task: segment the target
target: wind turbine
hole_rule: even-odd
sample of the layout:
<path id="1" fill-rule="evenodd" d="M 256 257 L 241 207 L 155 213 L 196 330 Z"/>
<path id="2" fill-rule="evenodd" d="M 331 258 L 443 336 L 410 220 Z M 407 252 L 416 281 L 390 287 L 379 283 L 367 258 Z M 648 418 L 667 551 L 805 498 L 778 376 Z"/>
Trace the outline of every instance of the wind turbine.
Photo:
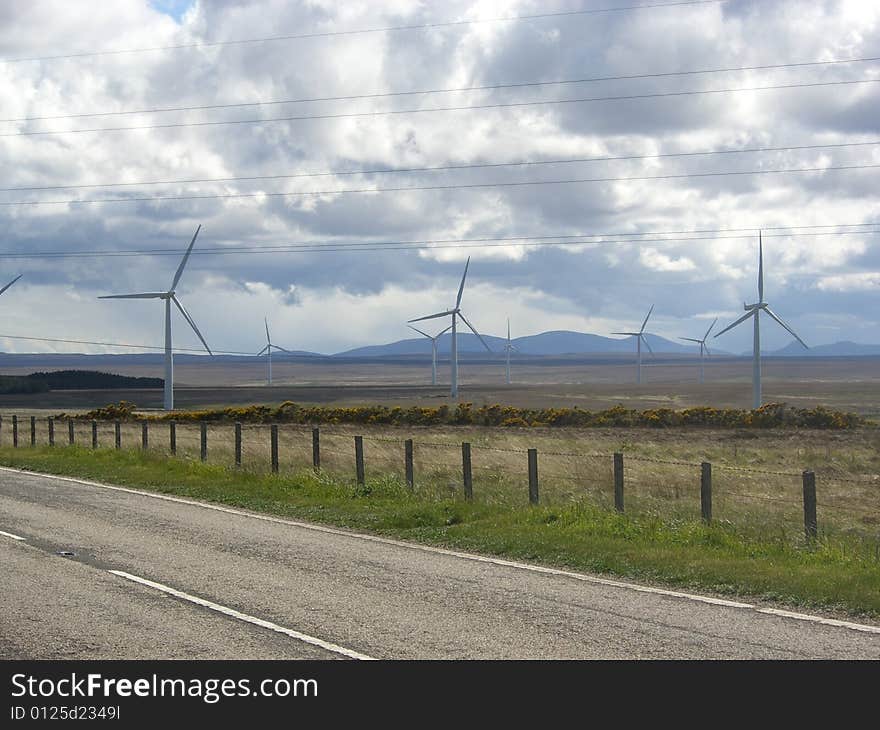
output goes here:
<path id="1" fill-rule="evenodd" d="M 486 343 L 481 336 L 465 317 L 461 311 L 460 307 L 463 291 L 468 270 L 470 257 L 468 257 L 457 296 L 454 308 L 441 312 L 410 320 L 409 323 L 430 319 L 451 316 L 451 390 L 450 397 L 455 400 L 458 396 L 458 369 L 457 346 L 457 317 L 460 317 L 467 326 L 479 339 L 487 351 L 491 352 L 491 348 Z"/>
<path id="2" fill-rule="evenodd" d="M 704 353 L 710 355 L 709 349 L 706 343 L 706 341 L 712 329 L 717 322 L 717 318 L 716 318 L 705 333 L 704 338 L 699 339 L 684 337 L 680 337 L 680 339 L 700 344 L 700 375 L 699 382 L 704 384 Z"/>
<path id="3" fill-rule="evenodd" d="M 506 354 L 506 384 L 511 385 L 510 366 L 510 357 L 511 351 L 520 352 L 511 342 L 510 333 L 510 321 L 508 317 L 507 322 L 507 339 L 504 347 Z"/>
<path id="4" fill-rule="evenodd" d="M 20 274 L 0 289 L 0 294 L 2 294 L 8 289 L 22 277 L 22 275 Z"/>
<path id="5" fill-rule="evenodd" d="M 432 348 L 432 385 L 437 386 L 437 339 L 451 329 L 451 325 L 447 327 L 435 336 L 432 336 L 425 332 L 409 324 L 408 327 L 431 340 Z"/>
<path id="6" fill-rule="evenodd" d="M 763 270 L 762 237 L 760 230 L 759 233 L 758 303 L 750 304 L 744 304 L 745 314 L 715 335 L 717 337 L 740 324 L 750 317 L 754 317 L 753 352 L 753 408 L 758 409 L 762 404 L 761 381 L 761 360 L 759 314 L 761 309 L 791 334 L 804 348 L 809 349 L 799 336 L 769 308 L 768 303 L 764 301 Z"/>
<path id="7" fill-rule="evenodd" d="M 266 352 L 267 358 L 267 385 L 272 385 L 272 349 L 278 350 L 290 354 L 294 353 L 271 342 L 267 319 L 264 318 L 267 340 L 267 345 L 255 355 L 259 356 Z"/>
<path id="8" fill-rule="evenodd" d="M 643 324 L 638 332 L 613 332 L 612 334 L 633 336 L 637 338 L 637 383 L 641 384 L 641 364 L 642 360 L 641 355 L 641 345 L 643 341 L 645 345 L 653 356 L 653 352 L 644 333 L 647 322 L 653 310 L 653 304 L 644 320 Z"/>
<path id="9" fill-rule="evenodd" d="M 101 296 L 100 299 L 163 299 L 165 303 L 165 368 L 164 391 L 164 410 L 173 410 L 173 362 L 171 316 L 171 303 L 173 302 L 201 341 L 208 353 L 213 357 L 213 354 L 194 322 L 177 297 L 175 290 L 180 279 L 200 230 L 199 225 L 177 270 L 169 290 L 162 292 L 154 292 Z"/>

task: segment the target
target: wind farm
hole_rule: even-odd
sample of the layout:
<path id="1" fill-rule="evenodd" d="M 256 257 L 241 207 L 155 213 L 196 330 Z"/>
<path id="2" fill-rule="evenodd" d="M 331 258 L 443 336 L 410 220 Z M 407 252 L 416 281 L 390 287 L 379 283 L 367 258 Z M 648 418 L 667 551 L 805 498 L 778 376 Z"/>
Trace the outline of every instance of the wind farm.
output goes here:
<path id="1" fill-rule="evenodd" d="M 880 4 L 850 0 L 603 0 L 412 2 L 128 0 L 90 4 L 85 14 L 65 0 L 27 0 L 0 11 L 0 161 L 0 539 L 4 568 L 0 654 L 14 660 L 244 659 L 261 677 L 238 699 L 180 669 L 171 704 L 121 697 L 125 717 L 188 706 L 199 716 L 259 712 L 263 688 L 284 705 L 317 683 L 361 714 L 373 675 L 350 691 L 323 678 L 273 681 L 259 661 L 391 660 L 395 689 L 421 712 L 449 686 L 487 694 L 444 661 L 445 684 L 425 681 L 393 660 L 620 659 L 880 659 L 880 218 L 875 181 L 880 175 Z M 555 703 L 553 680 L 538 664 L 523 686 Z M 49 692 L 15 701 L 13 720 L 53 704 Z M 502 681 L 496 698 L 510 706 L 511 682 Z"/>

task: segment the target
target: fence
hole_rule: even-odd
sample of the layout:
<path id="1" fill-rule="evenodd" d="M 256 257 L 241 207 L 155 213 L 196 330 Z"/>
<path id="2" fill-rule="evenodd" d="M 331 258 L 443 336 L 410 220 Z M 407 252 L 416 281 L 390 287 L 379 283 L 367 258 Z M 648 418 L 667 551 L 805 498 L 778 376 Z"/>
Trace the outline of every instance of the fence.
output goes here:
<path id="1" fill-rule="evenodd" d="M 402 476 L 402 485 L 427 497 L 434 496 L 553 505 L 590 497 L 596 502 L 620 512 L 655 513 L 661 511 L 678 516 L 699 516 L 706 524 L 719 520 L 766 522 L 768 517 L 783 517 L 786 524 L 799 523 L 809 542 L 819 537 L 819 510 L 823 512 L 823 533 L 831 526 L 880 540 L 876 527 L 880 521 L 880 479 L 877 474 L 817 477 L 815 470 L 785 471 L 745 467 L 731 464 L 664 459 L 623 452 L 556 451 L 551 448 L 500 448 L 486 443 L 450 442 L 371 436 L 293 425 L 158 421 L 106 422 L 67 419 L 67 442 L 96 448 L 108 446 L 167 452 L 256 470 L 285 471 L 305 468 L 352 476 L 360 487 L 370 479 Z M 43 430 L 34 416 L 29 417 L 30 444 L 56 445 L 56 420 L 48 417 Z M 11 416 L 11 446 L 20 447 L 18 415 Z M 6 439 L 4 423 L 0 417 L 0 445 Z M 756 511 L 743 506 L 747 502 L 760 505 Z"/>

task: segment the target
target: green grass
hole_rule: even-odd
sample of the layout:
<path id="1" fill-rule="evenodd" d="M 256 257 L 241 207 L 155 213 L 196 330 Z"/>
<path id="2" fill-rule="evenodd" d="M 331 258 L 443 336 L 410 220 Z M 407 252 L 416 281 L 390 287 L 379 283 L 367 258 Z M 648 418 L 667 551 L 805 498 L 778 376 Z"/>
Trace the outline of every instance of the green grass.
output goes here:
<path id="1" fill-rule="evenodd" d="M 307 470 L 277 476 L 134 450 L 35 447 L 14 449 L 0 447 L 0 464 L 41 472 L 68 475 L 225 504 L 256 511 L 334 525 L 424 543 L 589 572 L 604 573 L 672 587 L 776 602 L 795 607 L 819 609 L 880 618 L 880 543 L 846 534 L 823 535 L 814 546 L 807 545 L 801 532 L 783 529 L 756 535 L 724 521 L 707 526 L 698 520 L 647 513 L 619 515 L 585 499 L 562 505 L 537 507 L 464 501 L 453 496 L 411 493 L 396 475 L 374 476 L 362 487 L 349 480 Z"/>

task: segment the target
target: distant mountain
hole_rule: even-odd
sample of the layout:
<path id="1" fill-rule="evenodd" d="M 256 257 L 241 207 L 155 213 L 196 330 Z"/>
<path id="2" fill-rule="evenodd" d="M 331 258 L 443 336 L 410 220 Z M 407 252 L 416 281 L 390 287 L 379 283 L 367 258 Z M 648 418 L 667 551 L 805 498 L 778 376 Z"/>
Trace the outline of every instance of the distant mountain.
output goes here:
<path id="1" fill-rule="evenodd" d="M 594 353 L 628 353 L 636 351 L 633 337 L 611 338 L 570 331 L 552 331 L 530 336 L 511 339 L 513 344 L 521 354 L 538 356 Z M 431 341 L 424 337 L 420 337 L 379 345 L 361 347 L 335 354 L 334 357 L 381 357 L 411 355 L 429 355 L 431 351 Z M 646 335 L 651 348 L 656 352 L 671 353 L 695 353 L 697 348 L 685 346 L 658 336 Z M 477 353 L 486 351 L 477 337 L 470 332 L 459 333 L 458 348 L 460 353 Z M 494 353 L 502 353 L 506 342 L 505 338 L 483 335 L 484 339 Z M 438 341 L 438 352 L 442 355 L 450 354 L 451 334 L 444 334 Z"/>
<path id="2" fill-rule="evenodd" d="M 793 340 L 783 348 L 765 353 L 770 356 L 829 357 L 880 356 L 880 345 L 873 345 L 856 343 L 849 341 L 841 341 L 831 344 L 812 346 L 808 349 L 804 349 L 797 341 Z M 751 355 L 751 352 L 745 354 Z"/>

